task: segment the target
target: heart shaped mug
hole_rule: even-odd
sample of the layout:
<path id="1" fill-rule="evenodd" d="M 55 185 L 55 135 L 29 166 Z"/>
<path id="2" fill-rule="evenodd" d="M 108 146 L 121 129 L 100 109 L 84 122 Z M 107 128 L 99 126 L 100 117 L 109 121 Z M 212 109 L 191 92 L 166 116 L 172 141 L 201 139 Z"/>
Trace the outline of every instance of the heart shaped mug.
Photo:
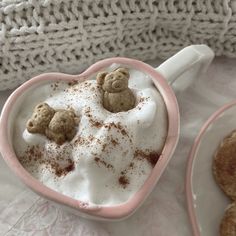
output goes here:
<path id="1" fill-rule="evenodd" d="M 177 100 L 173 90 L 180 91 L 186 88 L 196 77 L 205 72 L 214 57 L 212 50 L 207 45 L 193 45 L 185 48 L 169 59 L 162 64 L 156 69 L 140 61 L 132 59 L 119 57 L 102 60 L 89 67 L 86 71 L 79 75 L 70 75 L 59 73 L 51 73 L 43 74 L 33 78 L 22 85 L 13 92 L 6 102 L 3 108 L 0 121 L 0 151 L 5 161 L 8 165 L 12 172 L 32 190 L 38 194 L 76 214 L 90 219 L 109 220 L 118 220 L 123 219 L 129 216 L 137 210 L 154 188 L 157 182 L 171 158 L 178 142 L 180 125 L 179 121 L 180 117 Z M 160 93 L 164 101 L 168 116 L 168 128 L 166 141 L 159 159 L 145 182 L 139 190 L 127 201 L 121 204 L 109 206 L 89 205 L 83 202 L 64 195 L 44 185 L 32 176 L 21 164 L 18 159 L 13 147 L 13 140 L 12 136 L 14 119 L 19 111 L 19 108 L 27 94 L 27 96 L 43 84 L 64 81 L 68 82 L 77 80 L 81 81 L 102 70 L 109 67 L 114 63 L 127 66 L 134 69 L 141 71 L 149 76 Z"/>

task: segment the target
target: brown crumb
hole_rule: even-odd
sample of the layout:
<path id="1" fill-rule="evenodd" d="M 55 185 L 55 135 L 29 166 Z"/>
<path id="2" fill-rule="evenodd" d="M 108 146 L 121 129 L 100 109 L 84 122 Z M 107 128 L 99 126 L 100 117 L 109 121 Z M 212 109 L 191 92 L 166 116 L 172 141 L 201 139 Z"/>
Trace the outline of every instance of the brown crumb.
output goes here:
<path id="1" fill-rule="evenodd" d="M 124 175 L 121 175 L 118 180 L 120 185 L 124 188 L 126 188 L 129 183 L 129 179 Z"/>

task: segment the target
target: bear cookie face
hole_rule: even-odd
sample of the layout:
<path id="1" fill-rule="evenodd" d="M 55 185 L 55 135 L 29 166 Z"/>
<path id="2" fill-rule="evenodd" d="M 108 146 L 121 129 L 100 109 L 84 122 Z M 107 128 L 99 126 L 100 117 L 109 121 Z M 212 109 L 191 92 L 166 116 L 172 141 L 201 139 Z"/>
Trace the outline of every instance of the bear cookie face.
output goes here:
<path id="1" fill-rule="evenodd" d="M 109 73 L 110 72 L 102 72 L 98 73 L 96 79 L 98 84 L 102 86 L 102 90 L 104 91 L 103 98 L 103 104 L 104 108 L 111 112 L 117 113 L 118 112 L 127 111 L 134 108 L 135 106 L 135 97 L 130 88 L 129 90 L 128 84 L 129 74 L 128 69 L 124 68 L 119 68 L 114 71 Z"/>
<path id="2" fill-rule="evenodd" d="M 28 121 L 27 124 L 27 128 L 28 132 L 32 133 L 36 133 L 45 134 L 45 131 L 55 113 L 55 110 L 52 108 L 46 103 L 39 103 L 34 109 L 33 113 L 31 117 Z"/>
<path id="3" fill-rule="evenodd" d="M 29 133 L 37 133 L 45 135 L 49 139 L 55 142 L 60 145 L 67 141 L 72 140 L 76 133 L 76 127 L 79 123 L 79 119 L 75 113 L 72 109 L 66 110 L 62 109 L 58 110 L 55 110 L 46 103 L 39 103 L 35 108 L 33 112 L 32 116 L 28 121 L 26 126 Z"/>

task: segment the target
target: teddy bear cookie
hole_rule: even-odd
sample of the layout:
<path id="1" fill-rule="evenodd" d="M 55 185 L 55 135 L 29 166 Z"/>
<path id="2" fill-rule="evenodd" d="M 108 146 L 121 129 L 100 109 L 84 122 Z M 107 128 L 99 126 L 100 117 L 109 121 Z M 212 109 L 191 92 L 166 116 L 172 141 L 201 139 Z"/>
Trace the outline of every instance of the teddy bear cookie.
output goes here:
<path id="1" fill-rule="evenodd" d="M 220 235 L 223 236 L 235 236 L 236 234 L 236 202 L 232 202 L 234 203 L 230 204 L 226 210 L 226 211 L 220 225 Z"/>
<path id="2" fill-rule="evenodd" d="M 217 151 L 213 161 L 213 174 L 217 183 L 226 195 L 233 200 L 236 200 L 236 131 L 234 131 L 231 135 L 225 138 L 220 146 Z"/>
<path id="3" fill-rule="evenodd" d="M 39 103 L 34 109 L 33 113 L 31 117 L 28 121 L 27 124 L 27 128 L 28 132 L 33 133 L 45 134 L 45 131 L 47 127 L 55 113 L 55 110 L 52 108 L 46 103 Z"/>
<path id="4" fill-rule="evenodd" d="M 129 90 L 128 84 L 129 74 L 128 69 L 124 68 L 119 68 L 112 72 L 102 72 L 98 73 L 96 78 L 97 82 L 101 87 L 102 85 L 103 95 L 103 104 L 104 108 L 111 112 L 116 113 L 124 111 L 127 111 L 135 107 L 135 97 L 130 88 Z"/>
<path id="5" fill-rule="evenodd" d="M 76 127 L 79 123 L 79 119 L 76 115 L 72 109 L 66 110 L 65 109 L 55 110 L 46 103 L 39 103 L 35 108 L 31 117 L 28 121 L 26 126 L 29 133 L 37 133 L 45 135 L 49 139 L 55 142 L 60 145 L 67 141 L 72 140 L 76 133 Z"/>

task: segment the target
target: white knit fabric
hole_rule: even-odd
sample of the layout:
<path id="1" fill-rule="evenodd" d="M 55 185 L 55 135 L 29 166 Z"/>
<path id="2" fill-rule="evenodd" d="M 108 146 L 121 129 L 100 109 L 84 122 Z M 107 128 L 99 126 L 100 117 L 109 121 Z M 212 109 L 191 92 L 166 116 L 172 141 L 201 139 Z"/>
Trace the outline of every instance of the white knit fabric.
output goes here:
<path id="1" fill-rule="evenodd" d="M 125 56 L 143 60 L 150 60 L 158 57 L 165 58 L 170 56 L 182 48 L 190 44 L 206 43 L 215 51 L 216 55 L 236 56 L 236 1 L 231 0 L 0 0 L 0 90 L 13 88 L 34 76 L 40 73 L 53 71 L 76 74 L 100 59 L 115 56 Z"/>

